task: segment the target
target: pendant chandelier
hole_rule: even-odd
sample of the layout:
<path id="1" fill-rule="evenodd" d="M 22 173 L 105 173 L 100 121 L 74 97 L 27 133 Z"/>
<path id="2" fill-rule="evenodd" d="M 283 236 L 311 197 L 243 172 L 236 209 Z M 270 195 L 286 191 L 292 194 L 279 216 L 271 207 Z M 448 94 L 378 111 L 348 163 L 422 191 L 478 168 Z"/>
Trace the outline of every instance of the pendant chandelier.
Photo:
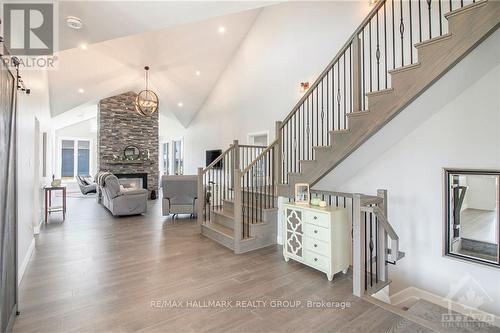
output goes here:
<path id="1" fill-rule="evenodd" d="M 158 96 L 153 91 L 148 89 L 148 78 L 149 66 L 145 66 L 145 78 L 146 86 L 145 90 L 140 91 L 137 96 L 134 103 L 135 109 L 140 115 L 145 116 L 150 116 L 156 112 L 158 108 L 159 103 Z"/>

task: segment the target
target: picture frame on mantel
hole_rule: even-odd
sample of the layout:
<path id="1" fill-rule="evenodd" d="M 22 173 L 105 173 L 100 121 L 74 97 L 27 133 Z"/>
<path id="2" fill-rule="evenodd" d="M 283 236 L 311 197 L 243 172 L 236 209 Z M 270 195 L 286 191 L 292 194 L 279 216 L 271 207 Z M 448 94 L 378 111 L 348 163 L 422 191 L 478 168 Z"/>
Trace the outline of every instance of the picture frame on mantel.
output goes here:
<path id="1" fill-rule="evenodd" d="M 296 184 L 295 185 L 295 203 L 301 205 L 309 205 L 310 199 L 310 191 L 309 184 L 307 183 L 298 183 Z"/>

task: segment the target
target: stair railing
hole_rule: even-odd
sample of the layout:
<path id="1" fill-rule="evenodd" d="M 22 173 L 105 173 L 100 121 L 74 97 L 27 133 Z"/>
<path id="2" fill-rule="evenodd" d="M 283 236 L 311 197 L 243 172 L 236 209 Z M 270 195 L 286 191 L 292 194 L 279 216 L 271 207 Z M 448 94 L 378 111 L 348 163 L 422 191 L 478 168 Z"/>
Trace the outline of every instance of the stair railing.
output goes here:
<path id="1" fill-rule="evenodd" d="M 378 190 L 377 197 L 368 197 L 358 194 L 354 194 L 352 202 L 353 244 L 353 292 L 355 296 L 369 295 L 373 294 L 381 289 L 390 283 L 388 275 L 388 264 L 394 264 L 404 256 L 404 253 L 399 251 L 399 238 L 392 226 L 387 219 L 387 190 Z"/>
<path id="2" fill-rule="evenodd" d="M 198 205 L 197 209 L 198 223 L 201 224 L 211 220 L 211 211 L 219 209 L 222 209 L 225 200 L 235 200 L 235 170 L 240 170 L 244 168 L 252 161 L 267 147 L 264 146 L 240 145 L 236 139 L 227 149 L 205 168 L 198 168 Z"/>
<path id="3" fill-rule="evenodd" d="M 275 161 L 279 150 L 279 140 L 277 139 L 266 148 L 247 166 L 238 174 L 237 183 L 239 183 L 241 188 L 241 196 L 235 202 L 235 211 L 241 212 L 241 218 L 234 221 L 241 226 L 240 231 L 241 239 L 245 239 L 251 236 L 250 229 L 250 225 L 263 221 L 264 209 L 275 208 L 275 191 L 277 178 L 276 177 Z"/>
<path id="4" fill-rule="evenodd" d="M 289 173 L 301 172 L 301 161 L 315 160 L 315 147 L 327 146 L 331 144 L 331 132 L 348 130 L 349 113 L 369 110 L 367 94 L 391 88 L 390 71 L 402 67 L 416 64 L 418 60 L 415 44 L 433 38 L 444 35 L 449 31 L 444 16 L 449 12 L 463 7 L 476 0 L 418 0 L 379 0 L 367 16 L 328 65 L 306 92 L 283 121 L 281 127 L 282 175 L 282 183 L 289 183 Z"/>
<path id="5" fill-rule="evenodd" d="M 317 197 L 326 202 L 330 206 L 347 208 L 349 222 L 352 226 L 352 252 L 351 256 L 353 280 L 353 294 L 357 296 L 372 294 L 384 287 L 390 282 L 388 275 L 388 264 L 393 264 L 403 257 L 403 253 L 399 251 L 399 238 L 395 231 L 386 218 L 387 214 L 387 190 L 378 190 L 376 196 L 362 194 L 316 190 L 312 188 L 311 197 Z"/>

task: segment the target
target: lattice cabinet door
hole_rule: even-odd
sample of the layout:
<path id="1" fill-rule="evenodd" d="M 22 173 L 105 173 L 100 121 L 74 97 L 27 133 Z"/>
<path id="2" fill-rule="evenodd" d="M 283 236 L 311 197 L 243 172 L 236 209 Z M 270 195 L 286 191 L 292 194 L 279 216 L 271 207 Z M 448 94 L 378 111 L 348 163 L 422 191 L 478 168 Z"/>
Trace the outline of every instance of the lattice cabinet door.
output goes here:
<path id="1" fill-rule="evenodd" d="M 284 228 L 286 237 L 284 247 L 284 257 L 287 262 L 289 257 L 303 258 L 303 212 L 300 210 L 286 208 L 285 211 L 285 224 Z"/>

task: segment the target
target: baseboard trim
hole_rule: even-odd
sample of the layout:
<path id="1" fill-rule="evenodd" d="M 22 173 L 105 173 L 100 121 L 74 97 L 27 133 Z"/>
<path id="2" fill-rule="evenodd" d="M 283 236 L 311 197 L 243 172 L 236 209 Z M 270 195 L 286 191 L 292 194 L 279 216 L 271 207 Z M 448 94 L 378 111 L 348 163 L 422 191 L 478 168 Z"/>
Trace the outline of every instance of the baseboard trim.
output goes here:
<path id="1" fill-rule="evenodd" d="M 34 235 L 38 235 L 39 234 L 41 229 L 41 225 L 42 225 L 44 221 L 41 218 L 39 222 L 39 223 L 33 227 L 33 233 Z"/>
<path id="2" fill-rule="evenodd" d="M 471 315 L 469 314 L 479 315 L 483 315 L 492 316 L 494 320 L 493 325 L 500 328 L 500 317 L 490 313 L 474 308 L 465 305 L 444 297 L 442 297 L 424 290 L 414 287 L 409 287 L 396 293 L 390 297 L 390 304 L 397 306 L 411 299 L 422 299 L 440 306 L 446 308 L 450 307 L 451 310 L 465 315 Z"/>
<path id="3" fill-rule="evenodd" d="M 18 286 L 19 286 L 21 282 L 30 260 L 35 248 L 35 240 L 33 237 L 27 252 L 18 270 Z"/>

